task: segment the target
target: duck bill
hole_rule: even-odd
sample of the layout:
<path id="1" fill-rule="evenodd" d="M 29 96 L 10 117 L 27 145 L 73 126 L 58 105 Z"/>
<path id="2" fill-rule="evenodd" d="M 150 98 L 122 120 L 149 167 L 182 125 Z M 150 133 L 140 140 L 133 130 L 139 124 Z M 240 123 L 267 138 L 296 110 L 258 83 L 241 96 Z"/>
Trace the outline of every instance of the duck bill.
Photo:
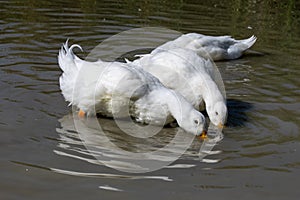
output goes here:
<path id="1" fill-rule="evenodd" d="M 208 138 L 207 137 L 207 131 L 205 130 L 203 130 L 201 134 L 198 136 L 202 139 Z"/>

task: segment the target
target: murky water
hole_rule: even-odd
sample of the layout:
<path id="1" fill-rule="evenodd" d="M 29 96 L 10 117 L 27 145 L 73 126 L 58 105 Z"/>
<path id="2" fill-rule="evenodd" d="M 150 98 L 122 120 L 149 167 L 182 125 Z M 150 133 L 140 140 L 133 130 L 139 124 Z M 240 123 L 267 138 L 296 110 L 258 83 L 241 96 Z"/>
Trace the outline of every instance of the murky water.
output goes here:
<path id="1" fill-rule="evenodd" d="M 0 1 L 0 46 L 0 92 L 1 96 L 0 113 L 0 178 L 0 199 L 117 199 L 198 199 L 202 198 L 219 199 L 295 199 L 299 196 L 300 158 L 299 110 L 300 106 L 299 72 L 300 66 L 300 3 L 295 1 L 241 1 L 237 0 L 225 1 L 170 1 L 97 1 L 93 0 L 67 1 L 20 1 Z M 57 64 L 57 52 L 63 42 L 68 38 L 73 42 L 81 44 L 85 51 L 78 54 L 84 57 L 103 40 L 122 31 L 145 26 L 158 26 L 183 32 L 195 32 L 212 35 L 231 35 L 237 38 L 243 38 L 254 34 L 259 38 L 251 53 L 236 61 L 216 62 L 222 75 L 226 89 L 229 109 L 228 125 L 223 131 L 224 137 L 217 142 L 211 154 L 206 156 L 201 163 L 198 154 L 201 142 L 196 140 L 184 155 L 170 166 L 154 172 L 141 174 L 128 174 L 101 165 L 84 147 L 74 128 L 74 120 L 59 90 L 58 81 L 61 72 Z M 127 150 L 137 151 L 141 149 L 148 150 L 156 147 L 158 141 L 163 144 L 168 142 L 173 135 L 174 128 L 164 129 L 164 134 L 137 146 L 132 138 L 120 135 L 110 119 L 101 119 L 111 139 Z"/>

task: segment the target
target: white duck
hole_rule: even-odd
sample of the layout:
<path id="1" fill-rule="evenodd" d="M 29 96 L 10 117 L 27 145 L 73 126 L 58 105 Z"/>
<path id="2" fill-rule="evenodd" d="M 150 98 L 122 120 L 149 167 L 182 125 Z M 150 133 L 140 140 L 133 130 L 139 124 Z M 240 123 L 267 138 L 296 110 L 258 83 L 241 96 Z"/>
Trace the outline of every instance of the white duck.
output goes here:
<path id="1" fill-rule="evenodd" d="M 161 51 L 170 50 L 176 48 L 183 48 L 190 49 L 196 52 L 201 56 L 208 57 L 215 61 L 219 60 L 223 60 L 236 59 L 238 58 L 248 49 L 255 43 L 257 38 L 254 35 L 247 39 L 239 40 L 234 39 L 230 36 L 208 36 L 196 33 L 189 33 L 183 35 L 172 41 L 167 42 L 153 50 L 151 53 L 153 55 Z"/>
<path id="2" fill-rule="evenodd" d="M 78 45 L 74 44 L 69 49 L 67 41 L 59 51 L 58 60 L 59 66 L 64 71 L 59 80 L 62 93 L 66 101 L 70 101 L 70 105 L 76 106 L 80 109 L 79 116 L 90 115 L 94 115 L 98 113 L 109 116 L 127 117 L 128 105 L 129 105 L 129 114 L 139 122 L 145 123 L 162 124 L 169 123 L 175 118 L 179 126 L 186 131 L 196 135 L 202 134 L 205 122 L 205 118 L 199 111 L 195 110 L 191 104 L 181 95 L 175 91 L 167 88 L 162 85 L 159 80 L 152 75 L 141 68 L 130 64 L 115 62 L 104 62 L 100 60 L 96 62 L 89 62 L 82 60 L 75 55 L 72 50 L 75 47 L 82 48 Z"/>
<path id="3" fill-rule="evenodd" d="M 153 55 L 151 54 L 145 55 L 141 58 L 134 61 L 133 63 L 138 65 L 155 76 L 167 87 L 175 90 L 180 93 L 197 109 L 201 108 L 202 101 L 204 101 L 208 115 L 212 123 L 221 128 L 226 123 L 227 113 L 226 101 L 215 82 L 212 78 L 211 74 L 213 69 L 213 63 L 208 59 L 198 56 L 193 50 L 178 48 L 176 48 L 171 50 L 158 52 Z"/>

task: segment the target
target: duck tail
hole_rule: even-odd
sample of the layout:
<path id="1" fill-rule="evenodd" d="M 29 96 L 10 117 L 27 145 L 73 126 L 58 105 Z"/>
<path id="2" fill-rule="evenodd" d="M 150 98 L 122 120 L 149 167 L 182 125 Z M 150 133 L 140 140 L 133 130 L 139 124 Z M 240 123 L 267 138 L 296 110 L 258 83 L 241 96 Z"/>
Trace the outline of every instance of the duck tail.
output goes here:
<path id="1" fill-rule="evenodd" d="M 252 35 L 250 38 L 242 40 L 235 40 L 235 44 L 230 46 L 227 51 L 228 54 L 227 59 L 235 59 L 240 57 L 243 53 L 245 51 L 251 47 L 256 41 L 257 40 L 256 36 Z"/>
<path id="2" fill-rule="evenodd" d="M 74 71 L 75 69 L 79 70 L 78 65 L 77 67 L 74 61 L 75 59 L 79 59 L 73 52 L 73 48 L 78 47 L 82 52 L 83 50 L 80 45 L 76 44 L 71 45 L 71 46 L 69 49 L 68 44 L 69 39 L 66 39 L 68 40 L 64 43 L 59 51 L 58 57 L 58 61 L 60 68 L 64 71 L 62 72 L 67 73 L 70 71 Z"/>
<path id="3" fill-rule="evenodd" d="M 59 78 L 60 88 L 64 97 L 65 97 L 66 101 L 69 101 L 71 106 L 73 99 L 73 91 L 76 78 L 81 67 L 78 63 L 79 60 L 82 60 L 76 56 L 73 52 L 72 50 L 76 47 L 83 51 L 81 47 L 77 44 L 74 44 L 69 47 L 68 44 L 68 39 L 62 46 L 60 50 L 59 49 L 58 59 L 58 63 L 60 68 L 62 69 L 63 73 Z"/>
<path id="4" fill-rule="evenodd" d="M 250 38 L 242 40 L 240 40 L 238 41 L 247 47 L 245 50 L 251 48 L 249 47 L 253 46 L 257 39 L 257 37 L 253 35 L 250 37 Z"/>

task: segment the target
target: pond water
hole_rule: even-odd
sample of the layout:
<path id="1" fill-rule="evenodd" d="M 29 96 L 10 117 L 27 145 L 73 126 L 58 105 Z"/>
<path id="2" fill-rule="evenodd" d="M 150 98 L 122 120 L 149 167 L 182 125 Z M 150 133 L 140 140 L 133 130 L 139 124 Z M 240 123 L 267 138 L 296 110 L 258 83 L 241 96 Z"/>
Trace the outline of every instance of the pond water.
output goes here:
<path id="1" fill-rule="evenodd" d="M 172 0 L 162 1 L 112 1 L 80 0 L 75 2 L 70 0 L 37 1 L 29 0 L 0 1 L 0 45 L 0 92 L 1 96 L 0 113 L 0 178 L 0 199 L 103 199 L 202 199 L 296 199 L 300 194 L 300 136 L 299 132 L 300 108 L 299 70 L 300 66 L 300 3 L 293 0 L 278 1 L 238 0 L 223 1 L 219 0 L 201 1 Z M 61 45 L 67 38 L 83 47 L 85 51 L 77 53 L 84 58 L 93 48 L 105 39 L 123 31 L 145 26 L 163 27 L 184 33 L 195 32 L 210 35 L 231 35 L 237 38 L 245 38 L 254 34 L 259 38 L 250 52 L 239 60 L 216 62 L 223 79 L 226 90 L 229 112 L 228 125 L 223 131 L 223 137 L 215 145 L 211 155 L 207 155 L 204 160 L 199 160 L 198 153 L 202 143 L 197 139 L 183 156 L 168 167 L 153 172 L 138 174 L 126 173 L 101 165 L 87 152 L 74 128 L 74 120 L 70 108 L 61 95 L 58 83 L 58 79 L 61 73 L 57 63 L 57 54 Z M 163 143 L 169 141 L 174 129 L 168 128 L 157 138 L 138 147 L 131 145 L 133 138 L 120 136 L 111 119 L 100 119 L 113 140 L 125 148 L 137 149 L 147 147 L 154 148 L 158 140 Z"/>

